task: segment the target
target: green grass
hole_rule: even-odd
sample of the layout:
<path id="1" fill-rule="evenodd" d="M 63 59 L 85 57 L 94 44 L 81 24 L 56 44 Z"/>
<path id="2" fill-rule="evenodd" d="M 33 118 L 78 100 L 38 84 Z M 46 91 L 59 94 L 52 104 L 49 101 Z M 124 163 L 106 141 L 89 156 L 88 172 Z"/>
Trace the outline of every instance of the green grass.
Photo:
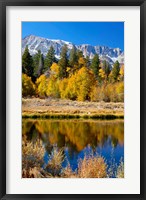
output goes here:
<path id="1" fill-rule="evenodd" d="M 86 119 L 110 119 L 108 120 L 113 119 L 124 119 L 124 115 L 110 114 L 94 114 L 90 115 L 78 114 L 46 114 L 48 113 L 42 114 L 38 113 L 32 114 L 34 113 L 28 114 L 30 113 L 24 113 L 23 115 L 22 113 L 22 118 L 27 118 L 38 119 L 36 118 L 45 119 L 76 119 L 80 118 L 83 119 L 81 118 Z"/>

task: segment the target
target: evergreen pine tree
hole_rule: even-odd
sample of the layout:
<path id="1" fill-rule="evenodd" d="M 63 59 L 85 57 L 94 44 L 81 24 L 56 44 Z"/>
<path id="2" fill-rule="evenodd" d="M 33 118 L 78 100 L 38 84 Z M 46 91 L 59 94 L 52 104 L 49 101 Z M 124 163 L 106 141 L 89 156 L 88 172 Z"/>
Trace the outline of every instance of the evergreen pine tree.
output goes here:
<path id="1" fill-rule="evenodd" d="M 95 54 L 92 60 L 91 65 L 92 66 L 90 66 L 93 71 L 94 74 L 96 78 L 98 78 L 99 72 L 99 68 L 100 62 L 98 54 Z"/>
<path id="2" fill-rule="evenodd" d="M 87 67 L 90 67 L 90 60 L 89 56 L 86 56 L 86 63 Z"/>
<path id="3" fill-rule="evenodd" d="M 49 50 L 48 51 L 48 52 L 44 61 L 44 72 L 48 70 L 48 68 L 49 70 L 52 65 L 54 61 L 55 62 L 56 62 L 55 55 L 55 51 L 52 45 Z"/>
<path id="4" fill-rule="evenodd" d="M 62 78 L 68 77 L 67 76 L 67 71 L 68 61 L 67 54 L 68 48 L 67 50 L 67 45 L 64 45 L 62 48 L 60 56 L 61 56 L 61 58 L 58 63 L 58 64 L 60 68 L 60 73 L 59 77 Z"/>
<path id="5" fill-rule="evenodd" d="M 116 61 L 113 66 L 112 71 L 112 77 L 113 81 L 117 81 L 119 75 L 120 69 L 120 65 L 118 61 Z"/>
<path id="6" fill-rule="evenodd" d="M 77 58 L 79 61 L 79 58 L 84 57 L 83 54 L 83 52 L 79 50 L 77 50 Z"/>
<path id="7" fill-rule="evenodd" d="M 106 79 L 107 79 L 110 73 L 110 68 L 111 68 L 109 63 L 105 60 L 103 62 L 103 70 L 105 73 Z"/>
<path id="8" fill-rule="evenodd" d="M 22 57 L 22 73 L 27 74 L 29 77 L 33 77 L 33 61 L 32 57 L 29 52 L 28 46 L 26 46 L 25 50 Z"/>
<path id="9" fill-rule="evenodd" d="M 41 54 L 39 59 L 39 63 L 37 73 L 38 78 L 42 73 L 44 68 L 44 59 L 43 54 Z"/>
<path id="10" fill-rule="evenodd" d="M 77 65 L 77 58 L 76 49 L 73 45 L 73 47 L 70 52 L 69 63 L 69 64 L 72 68 L 76 63 Z"/>
<path id="11" fill-rule="evenodd" d="M 35 54 L 33 58 L 34 71 L 34 75 L 37 79 L 42 73 L 42 72 L 44 65 L 43 59 L 43 55 L 42 55 L 40 50 L 37 51 L 39 52 Z"/>

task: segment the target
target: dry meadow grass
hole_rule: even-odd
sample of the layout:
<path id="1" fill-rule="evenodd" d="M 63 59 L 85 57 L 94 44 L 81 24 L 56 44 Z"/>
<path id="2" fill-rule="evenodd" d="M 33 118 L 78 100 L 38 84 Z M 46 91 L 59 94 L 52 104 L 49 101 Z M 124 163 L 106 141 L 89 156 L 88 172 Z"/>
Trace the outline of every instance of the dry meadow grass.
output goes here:
<path id="1" fill-rule="evenodd" d="M 108 103 L 102 102 L 89 102 L 87 101 L 83 102 L 67 100 L 53 99 L 48 98 L 46 99 L 32 98 L 28 98 L 26 99 L 22 99 L 22 113 L 23 117 L 27 117 L 40 116 L 44 117 L 47 116 L 64 116 L 64 118 L 68 116 L 69 117 L 73 116 L 77 118 L 82 117 L 86 118 L 91 117 L 95 118 L 99 116 L 111 116 L 119 117 L 123 118 L 124 114 L 124 103 L 116 103 L 112 102 Z"/>

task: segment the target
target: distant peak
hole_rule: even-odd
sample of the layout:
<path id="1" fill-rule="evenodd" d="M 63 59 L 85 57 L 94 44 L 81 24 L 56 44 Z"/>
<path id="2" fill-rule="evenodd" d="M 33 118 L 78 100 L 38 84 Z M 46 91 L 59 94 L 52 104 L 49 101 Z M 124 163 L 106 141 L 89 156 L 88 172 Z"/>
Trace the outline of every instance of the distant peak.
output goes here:
<path id="1" fill-rule="evenodd" d="M 72 43 L 72 42 L 60 39 L 51 39 L 30 34 L 24 38 L 23 39 L 22 46 L 23 52 L 27 44 L 31 55 L 35 55 L 39 49 L 45 57 L 46 56 L 49 48 L 51 47 L 52 45 L 55 51 L 55 57 L 59 59 L 60 58 L 60 54 L 63 46 L 66 45 L 68 49 L 68 55 L 69 55 L 72 48 L 74 47 L 78 50 L 82 51 L 84 56 L 86 57 L 87 55 L 91 60 L 95 54 L 98 54 L 99 55 L 101 59 L 105 59 L 106 60 L 112 64 L 118 59 L 120 59 L 122 63 L 123 61 L 124 63 L 124 51 L 119 48 L 118 47 L 114 48 L 104 45 L 94 45 L 88 44 L 86 43 L 77 45 L 77 44 Z"/>
<path id="2" fill-rule="evenodd" d="M 94 48 L 100 47 L 104 49 L 113 49 L 115 51 L 120 51 L 124 52 L 118 47 L 110 47 L 106 45 L 93 45 L 86 43 L 88 44 L 77 44 L 79 45 L 72 43 L 72 42 L 60 39 L 52 39 L 44 37 L 38 36 L 31 34 L 29 35 L 24 37 L 23 40 L 29 38 L 36 38 L 44 40 L 52 41 L 58 43 L 64 43 L 68 45 L 70 44 L 74 46 L 79 46 L 77 47 L 82 46 L 83 47 L 84 45 L 84 47 L 89 46 L 96 47 Z"/>
<path id="3" fill-rule="evenodd" d="M 87 44 L 81 44 L 78 46 L 91 46 L 93 45 Z"/>
<path id="4" fill-rule="evenodd" d="M 31 34 L 27 36 L 25 36 L 25 38 L 36 37 L 38 36 L 36 36 Z"/>

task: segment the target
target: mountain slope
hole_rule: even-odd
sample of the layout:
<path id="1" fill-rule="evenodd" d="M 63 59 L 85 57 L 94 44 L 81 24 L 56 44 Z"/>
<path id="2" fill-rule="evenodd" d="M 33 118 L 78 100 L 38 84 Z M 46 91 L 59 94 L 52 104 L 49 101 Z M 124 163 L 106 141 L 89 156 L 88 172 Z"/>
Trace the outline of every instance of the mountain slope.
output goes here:
<path id="1" fill-rule="evenodd" d="M 88 44 L 76 45 L 70 42 L 61 40 L 56 40 L 44 38 L 32 35 L 30 35 L 22 39 L 22 54 L 24 51 L 27 44 L 29 49 L 31 55 L 32 55 L 36 54 L 38 50 L 41 50 L 42 53 L 45 57 L 47 53 L 50 46 L 53 46 L 55 50 L 55 54 L 56 58 L 60 58 L 60 54 L 62 47 L 66 44 L 68 48 L 68 56 L 70 52 L 70 51 L 73 47 L 74 46 L 78 49 L 82 51 L 84 56 L 89 56 L 89 57 L 91 60 L 96 53 L 99 55 L 99 56 L 101 60 L 106 60 L 112 65 L 117 59 L 120 63 L 124 63 L 124 52 L 119 48 L 111 48 L 106 46 L 102 46 L 96 45 L 98 46 L 93 46 Z"/>

